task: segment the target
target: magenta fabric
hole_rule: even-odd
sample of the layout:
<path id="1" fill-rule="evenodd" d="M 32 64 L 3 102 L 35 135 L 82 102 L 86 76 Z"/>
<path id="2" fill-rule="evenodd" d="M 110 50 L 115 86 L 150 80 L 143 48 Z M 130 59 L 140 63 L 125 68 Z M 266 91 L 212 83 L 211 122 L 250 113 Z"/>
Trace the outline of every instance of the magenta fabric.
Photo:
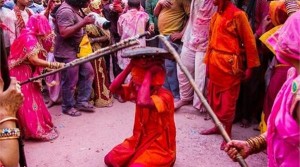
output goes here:
<path id="1" fill-rule="evenodd" d="M 28 59 L 28 57 L 38 54 L 38 57 L 45 60 L 47 51 L 46 51 L 44 46 L 49 47 L 52 39 L 48 38 L 51 33 L 51 29 L 48 21 L 45 16 L 39 15 L 32 15 L 29 20 L 26 28 L 22 30 L 21 35 L 16 39 L 11 47 L 11 54 L 8 61 L 9 62 L 10 74 L 12 77 L 16 77 L 18 81 L 22 82 L 27 80 L 32 77 L 40 74 L 43 68 L 32 65 Z M 51 120 L 51 116 L 43 100 L 39 83 L 35 82 L 31 82 L 27 84 L 21 86 L 21 90 L 24 96 L 24 101 L 17 114 L 20 123 L 20 127 L 26 139 L 49 140 L 56 138 L 58 135 Z M 48 45 L 44 45 L 45 42 Z"/>
<path id="2" fill-rule="evenodd" d="M 300 153 L 299 147 L 300 143 L 300 130 L 299 125 L 293 117 L 292 114 L 293 111 L 292 104 L 295 103 L 295 100 L 299 100 L 299 88 L 294 94 L 292 91 L 292 86 L 294 81 L 299 87 L 300 83 L 300 75 L 297 74 L 295 68 L 291 68 L 288 72 L 287 80 L 282 87 L 277 96 L 274 103 L 271 114 L 268 121 L 267 141 L 268 145 L 268 151 L 269 167 L 277 167 L 281 166 L 292 167 L 296 167 L 300 166 L 300 161 L 299 157 Z M 294 98 L 298 95 L 298 99 Z"/>
<path id="3" fill-rule="evenodd" d="M 297 70 L 293 67 L 288 70 L 287 80 L 281 88 L 275 100 L 268 122 L 267 138 L 268 146 L 268 151 L 269 167 L 286 167 L 296 167 L 300 166 L 300 151 L 299 147 L 300 143 L 300 129 L 299 125 L 293 115 L 295 111 L 295 105 L 300 99 L 300 93 L 299 89 L 300 83 L 300 76 L 297 72 Z M 299 47 L 300 45 L 300 35 L 299 31 L 300 25 L 300 11 L 298 11 L 288 18 L 288 19 L 279 31 L 277 32 L 278 40 L 275 46 L 276 56 L 280 61 L 288 64 L 292 61 L 297 61 L 299 65 L 300 57 Z"/>
<path id="4" fill-rule="evenodd" d="M 276 58 L 281 62 L 285 64 L 292 65 L 289 61 L 286 60 L 286 58 L 291 59 L 299 59 L 300 51 L 299 47 L 300 45 L 300 39 L 299 41 L 300 33 L 300 11 L 298 11 L 290 16 L 281 28 L 268 39 L 267 41 L 274 49 L 276 54 Z"/>

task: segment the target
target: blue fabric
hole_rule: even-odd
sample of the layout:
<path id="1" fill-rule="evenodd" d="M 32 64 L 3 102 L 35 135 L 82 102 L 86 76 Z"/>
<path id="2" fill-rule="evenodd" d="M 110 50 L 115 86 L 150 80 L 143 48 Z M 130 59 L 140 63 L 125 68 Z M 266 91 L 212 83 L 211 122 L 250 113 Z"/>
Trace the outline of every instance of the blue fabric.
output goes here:
<path id="1" fill-rule="evenodd" d="M 90 62 L 88 62 L 77 66 L 71 67 L 61 72 L 61 77 L 62 99 L 62 111 L 65 112 L 73 107 L 77 104 L 83 104 L 88 103 L 89 100 L 92 92 L 92 85 L 94 77 L 94 72 L 92 66 Z M 58 58 L 57 61 L 67 63 L 75 59 L 68 59 Z M 75 96 L 75 91 L 77 89 L 77 101 L 76 103 Z"/>
<path id="2" fill-rule="evenodd" d="M 8 1 L 4 2 L 3 8 L 4 7 L 12 10 L 13 9 L 15 5 L 13 1 Z"/>
<path id="3" fill-rule="evenodd" d="M 32 4 L 28 6 L 35 14 L 38 14 L 44 10 L 44 7 L 41 5 L 37 4 L 33 2 Z"/>
<path id="4" fill-rule="evenodd" d="M 176 61 L 174 60 L 165 59 L 165 64 L 166 75 L 165 82 L 163 86 L 164 87 L 172 92 L 173 97 L 176 99 L 180 99 L 179 88 L 179 84 L 177 76 L 177 68 Z M 165 36 L 167 39 L 179 54 L 180 54 L 182 46 L 182 43 L 180 44 L 175 43 L 171 42 L 169 36 Z M 159 41 L 159 47 L 168 50 L 165 45 L 162 41 Z"/>

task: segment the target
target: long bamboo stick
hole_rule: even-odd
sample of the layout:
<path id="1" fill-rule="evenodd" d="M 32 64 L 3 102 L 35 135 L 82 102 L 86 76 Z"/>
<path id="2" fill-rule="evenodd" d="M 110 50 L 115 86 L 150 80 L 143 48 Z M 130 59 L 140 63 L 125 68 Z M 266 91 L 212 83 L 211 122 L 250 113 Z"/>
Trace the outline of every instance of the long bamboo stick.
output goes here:
<path id="1" fill-rule="evenodd" d="M 229 136 L 225 130 L 223 125 L 217 117 L 210 106 L 205 98 L 196 85 L 196 84 L 193 78 L 187 69 L 183 64 L 178 53 L 177 52 L 170 43 L 164 36 L 160 35 L 158 35 L 158 37 L 166 46 L 168 50 L 173 56 L 177 63 L 189 80 L 189 81 L 196 93 L 199 98 L 211 117 L 215 124 L 218 128 L 226 142 L 232 141 L 231 140 Z M 241 167 L 248 167 L 247 163 L 245 161 L 240 154 L 238 154 L 237 159 Z"/>
<path id="2" fill-rule="evenodd" d="M 96 50 L 96 51 L 88 55 L 87 57 L 76 59 L 75 60 L 64 65 L 64 67 L 57 69 L 51 71 L 40 75 L 35 77 L 30 78 L 27 80 L 20 83 L 20 85 L 24 85 L 25 84 L 53 74 L 59 72 L 68 68 L 76 66 L 90 61 L 104 56 L 112 53 L 125 48 L 139 44 L 137 39 L 141 38 L 149 34 L 149 32 L 144 32 L 146 33 L 140 34 L 131 38 L 126 39 L 119 42 L 110 46 Z"/>

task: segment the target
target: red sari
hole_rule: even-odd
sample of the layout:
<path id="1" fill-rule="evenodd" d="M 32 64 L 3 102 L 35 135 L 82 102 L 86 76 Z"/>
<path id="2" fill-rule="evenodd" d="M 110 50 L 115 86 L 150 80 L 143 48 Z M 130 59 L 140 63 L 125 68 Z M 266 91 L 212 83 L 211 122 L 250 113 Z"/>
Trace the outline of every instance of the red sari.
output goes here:
<path id="1" fill-rule="evenodd" d="M 151 98 L 155 104 L 155 108 L 143 107 L 136 105 L 135 122 L 134 121 L 133 135 L 125 140 L 120 144 L 113 148 L 105 157 L 105 161 L 106 165 L 111 166 L 147 166 L 151 167 L 156 166 L 171 166 L 174 164 L 176 156 L 176 143 L 175 138 L 176 132 L 174 120 L 174 106 L 173 97 L 171 93 L 167 90 L 163 88 L 160 88 L 152 92 Z M 127 87 L 127 91 L 124 87 L 125 96 L 132 96 L 131 92 L 135 92 L 135 87 Z"/>

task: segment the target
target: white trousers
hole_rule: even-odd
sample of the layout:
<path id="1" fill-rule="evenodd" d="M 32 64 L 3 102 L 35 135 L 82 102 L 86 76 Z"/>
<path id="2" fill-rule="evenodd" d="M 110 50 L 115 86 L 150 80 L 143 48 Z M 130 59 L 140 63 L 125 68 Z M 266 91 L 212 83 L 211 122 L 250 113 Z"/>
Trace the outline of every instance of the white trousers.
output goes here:
<path id="1" fill-rule="evenodd" d="M 200 91 L 201 92 L 203 93 L 204 91 L 206 76 L 206 64 L 202 61 L 204 60 L 205 52 L 197 52 L 190 49 L 184 46 L 183 45 L 182 51 L 180 55 L 181 60 L 183 64 L 188 70 L 193 77 L 195 81 L 196 85 Z M 179 84 L 180 99 L 183 101 L 192 101 L 193 99 L 193 107 L 200 109 L 202 106 L 202 104 L 196 93 L 193 88 L 188 79 L 181 69 L 179 68 L 181 67 L 177 67 L 177 72 Z"/>

